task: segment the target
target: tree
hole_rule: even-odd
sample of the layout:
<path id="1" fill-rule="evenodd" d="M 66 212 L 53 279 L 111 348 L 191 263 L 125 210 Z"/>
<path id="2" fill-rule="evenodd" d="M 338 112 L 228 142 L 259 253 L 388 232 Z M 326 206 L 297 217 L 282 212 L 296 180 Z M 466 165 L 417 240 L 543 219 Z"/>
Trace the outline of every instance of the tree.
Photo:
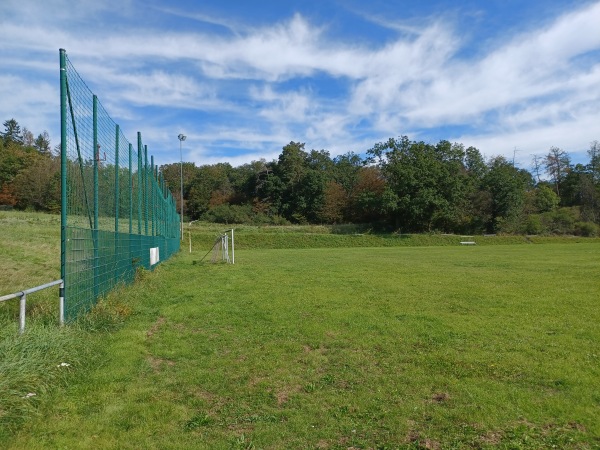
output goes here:
<path id="1" fill-rule="evenodd" d="M 594 183 L 592 176 L 589 174 L 582 174 L 580 177 L 578 189 L 579 190 L 581 217 L 584 220 L 600 224 L 600 189 Z"/>
<path id="2" fill-rule="evenodd" d="M 468 189 L 468 171 L 463 163 L 467 155 L 462 145 L 441 141 L 436 145 L 410 141 L 405 135 L 398 140 L 391 139 L 384 143 L 377 144 L 368 151 L 369 161 L 377 162 L 394 197 L 388 196 L 389 199 L 397 198 L 397 208 L 390 208 L 392 204 L 387 203 L 396 227 L 417 231 L 430 231 L 437 229 L 449 231 L 458 227 L 464 220 L 464 213 Z M 469 154 L 473 170 L 476 170 L 476 154 L 471 148 Z"/>
<path id="3" fill-rule="evenodd" d="M 484 230 L 490 219 L 491 213 L 491 196 L 483 186 L 484 179 L 488 171 L 488 167 L 483 157 L 478 149 L 474 147 L 470 147 L 465 150 L 464 163 L 467 177 L 465 181 L 464 189 L 463 204 L 461 222 L 457 231 L 468 233 L 480 232 Z"/>
<path id="4" fill-rule="evenodd" d="M 304 150 L 305 144 L 291 141 L 290 143 L 283 147 L 282 152 L 279 156 L 278 160 L 277 169 L 278 174 L 282 180 L 292 188 L 299 183 L 307 169 L 307 163 L 308 155 Z"/>
<path id="5" fill-rule="evenodd" d="M 534 191 L 534 205 L 536 209 L 536 212 L 541 213 L 553 211 L 558 207 L 560 200 L 556 193 L 552 189 L 546 185 L 542 184 L 543 185 L 538 185 Z"/>
<path id="6" fill-rule="evenodd" d="M 284 194 L 286 186 L 279 176 L 275 174 L 276 163 L 269 163 L 261 175 L 256 187 L 256 198 L 254 202 L 254 207 L 255 211 L 265 214 L 270 215 L 284 216 Z"/>
<path id="7" fill-rule="evenodd" d="M 588 151 L 588 155 L 590 159 L 590 162 L 588 166 L 594 183 L 599 184 L 600 182 L 600 143 L 596 140 L 591 143 Z"/>
<path id="8" fill-rule="evenodd" d="M 332 175 L 334 180 L 343 187 L 348 196 L 351 196 L 354 188 L 358 180 L 358 175 L 361 169 L 364 165 L 363 161 L 360 156 L 352 152 L 337 156 L 333 160 L 333 173 Z"/>
<path id="9" fill-rule="evenodd" d="M 183 185 L 184 207 L 192 185 L 195 178 L 197 169 L 194 162 L 183 162 L 183 164 L 179 163 L 165 164 L 167 165 L 160 166 L 160 170 L 167 185 L 167 187 L 172 194 L 176 202 L 177 211 L 181 211 L 181 174 L 183 171 Z M 184 214 L 188 214 L 187 209 L 184 209 Z"/>
<path id="10" fill-rule="evenodd" d="M 324 202 L 326 185 L 329 180 L 333 165 L 328 152 L 323 150 L 319 151 L 313 150 L 308 154 L 304 149 L 305 144 L 291 141 L 288 145 L 284 146 L 276 164 L 273 166 L 274 172 L 273 176 L 278 178 L 283 184 L 283 188 L 277 192 L 280 200 L 279 205 L 279 213 L 287 219 L 297 223 L 317 222 L 321 219 L 320 215 Z M 272 183 L 270 187 L 276 187 Z"/>
<path id="11" fill-rule="evenodd" d="M 398 198 L 388 187 L 381 169 L 377 166 L 368 166 L 360 169 L 357 175 L 357 180 L 352 190 L 349 208 L 347 216 L 351 221 L 359 223 L 364 223 L 380 221 L 390 217 L 396 210 L 398 206 Z"/>
<path id="12" fill-rule="evenodd" d="M 557 195 L 561 197 L 560 186 L 570 170 L 570 157 L 565 151 L 557 147 L 551 147 L 544 160 L 544 165 L 547 173 L 552 180 L 555 186 Z"/>
<path id="13" fill-rule="evenodd" d="M 257 195 L 257 189 L 261 182 L 262 178 L 269 170 L 267 163 L 263 158 L 231 169 L 229 177 L 234 194 L 231 200 L 237 204 L 248 203 L 252 204 Z"/>
<path id="14" fill-rule="evenodd" d="M 13 118 L 14 119 L 6 120 L 3 124 L 5 130 L 2 134 L 5 144 L 12 142 L 20 144 L 24 143 L 23 142 L 23 136 L 21 132 L 21 128 L 17 121 Z"/>
<path id="15" fill-rule="evenodd" d="M 478 149 L 474 147 L 470 147 L 466 149 L 464 159 L 464 165 L 471 179 L 474 180 L 474 184 L 478 184 L 482 180 L 486 173 L 488 169 L 486 165 L 485 161 L 483 157 Z"/>
<path id="16" fill-rule="evenodd" d="M 36 210 L 55 212 L 60 211 L 60 158 L 56 157 L 48 158 L 39 156 L 15 177 L 13 185 L 17 200 L 16 206 L 21 209 L 32 208 Z"/>
<path id="17" fill-rule="evenodd" d="M 34 146 L 34 142 L 35 140 L 33 134 L 30 130 L 25 127 L 24 126 L 22 133 L 22 142 L 24 146 L 30 147 Z"/>
<path id="18" fill-rule="evenodd" d="M 335 181 L 329 181 L 325 187 L 324 198 L 320 213 L 320 216 L 325 223 L 339 223 L 344 220 L 345 212 L 347 208 L 348 200 L 347 194 L 343 186 Z"/>
<path id="19" fill-rule="evenodd" d="M 532 171 L 537 183 L 541 183 L 541 174 L 543 167 L 544 159 L 542 156 L 538 155 L 533 155 L 532 160 Z"/>
<path id="20" fill-rule="evenodd" d="M 50 154 L 51 148 L 50 138 L 48 132 L 44 131 L 43 133 L 39 134 L 33 143 L 34 148 L 39 152 L 43 154 Z"/>
<path id="21" fill-rule="evenodd" d="M 5 142 L 3 151 L 0 154 L 0 187 L 6 183 L 11 183 L 18 174 L 35 160 L 38 154 L 11 140 Z"/>
<path id="22" fill-rule="evenodd" d="M 204 165 L 197 168 L 196 173 L 190 184 L 189 191 L 187 194 L 187 213 L 192 219 L 197 219 L 212 207 L 227 203 L 233 195 L 233 191 L 228 176 L 233 167 L 228 163 L 219 163 L 214 165 Z"/>
<path id="23" fill-rule="evenodd" d="M 491 159 L 488 164 L 488 171 L 484 179 L 483 187 L 489 192 L 491 200 L 490 209 L 490 220 L 487 225 L 488 232 L 507 231 L 514 231 L 514 226 L 511 230 L 511 223 L 515 222 L 522 210 L 525 198 L 526 186 L 532 182 L 530 174 L 526 171 L 517 169 L 502 156 L 498 156 Z"/>

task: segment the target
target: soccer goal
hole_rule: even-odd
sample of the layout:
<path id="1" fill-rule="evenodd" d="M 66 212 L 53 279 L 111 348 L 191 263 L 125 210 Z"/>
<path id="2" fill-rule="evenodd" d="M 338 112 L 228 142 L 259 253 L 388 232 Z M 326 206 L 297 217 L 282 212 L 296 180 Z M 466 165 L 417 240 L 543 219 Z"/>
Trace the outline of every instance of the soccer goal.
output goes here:
<path id="1" fill-rule="evenodd" d="M 212 263 L 222 262 L 230 264 L 235 264 L 234 236 L 234 230 L 232 229 L 222 231 L 213 244 L 211 260 Z"/>

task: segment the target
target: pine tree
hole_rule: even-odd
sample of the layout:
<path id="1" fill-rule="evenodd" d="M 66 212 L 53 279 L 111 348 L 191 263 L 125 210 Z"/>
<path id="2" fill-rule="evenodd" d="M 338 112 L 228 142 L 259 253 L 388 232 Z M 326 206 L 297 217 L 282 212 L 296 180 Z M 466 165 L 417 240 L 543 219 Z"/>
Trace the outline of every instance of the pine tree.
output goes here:
<path id="1" fill-rule="evenodd" d="M 23 137 L 20 126 L 17 121 L 13 118 L 4 122 L 3 125 L 5 129 L 4 133 L 2 133 L 5 143 L 14 142 L 21 144 L 23 143 Z"/>

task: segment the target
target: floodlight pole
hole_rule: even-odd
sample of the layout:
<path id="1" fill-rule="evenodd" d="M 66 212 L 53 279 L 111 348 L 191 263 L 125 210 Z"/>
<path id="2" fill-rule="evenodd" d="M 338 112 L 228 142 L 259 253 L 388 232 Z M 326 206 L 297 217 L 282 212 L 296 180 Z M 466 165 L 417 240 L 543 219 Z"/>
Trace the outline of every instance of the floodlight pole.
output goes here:
<path id="1" fill-rule="evenodd" d="M 184 229 L 184 222 L 183 189 L 183 171 L 182 148 L 182 141 L 186 140 L 186 136 L 182 134 L 178 134 L 178 138 L 180 142 L 180 175 L 181 183 L 180 188 L 181 196 L 180 201 L 181 199 L 181 205 L 180 209 L 181 213 L 181 231 L 180 233 L 181 237 L 181 241 L 183 241 Z"/>

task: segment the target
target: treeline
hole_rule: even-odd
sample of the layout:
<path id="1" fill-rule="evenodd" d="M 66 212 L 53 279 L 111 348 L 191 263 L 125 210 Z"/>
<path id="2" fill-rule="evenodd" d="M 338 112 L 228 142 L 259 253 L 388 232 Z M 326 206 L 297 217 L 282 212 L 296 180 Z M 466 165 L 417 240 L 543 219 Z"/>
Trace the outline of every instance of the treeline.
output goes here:
<path id="1" fill-rule="evenodd" d="M 350 153 L 332 158 L 327 151 L 306 150 L 303 143 L 291 142 L 283 148 L 277 160 L 269 162 L 262 160 L 236 167 L 223 163 L 197 167 L 189 162 L 183 164 L 185 214 L 188 219 L 230 223 L 278 224 L 296 223 L 300 224 L 315 223 L 332 224 L 347 223 L 364 224 L 371 228 L 405 232 L 567 234 L 594 236 L 598 234 L 600 218 L 600 143 L 592 143 L 588 152 L 590 163 L 573 165 L 568 154 L 553 146 L 546 155 L 535 156 L 532 172 L 517 167 L 501 155 L 485 160 L 478 149 L 444 141 L 434 145 L 402 137 L 377 144 L 366 152 L 366 158 Z M 161 168 L 176 197 L 180 197 L 180 164 L 169 164 Z"/>
<path id="2" fill-rule="evenodd" d="M 413 141 L 404 136 L 376 144 L 362 157 L 352 152 L 332 158 L 326 150 L 307 150 L 302 142 L 289 142 L 275 161 L 261 160 L 235 167 L 227 163 L 197 166 L 193 163 L 169 164 L 160 168 L 178 203 L 180 198 L 180 170 L 183 169 L 185 220 L 201 220 L 224 223 L 280 224 L 334 224 L 351 223 L 378 230 L 391 230 L 403 232 L 569 234 L 597 236 L 600 228 L 600 144 L 596 141 L 589 146 L 587 164 L 572 164 L 569 153 L 552 146 L 545 155 L 534 156 L 531 171 L 518 167 L 501 155 L 485 160 L 478 149 L 444 141 L 435 144 Z M 12 119 L 4 122 L 4 132 L 0 134 L 0 206 L 56 212 L 60 209 L 60 163 L 57 150 L 52 151 L 48 134 L 44 132 L 36 137 Z"/>
<path id="3" fill-rule="evenodd" d="M 50 138 L 46 130 L 35 138 L 33 133 L 26 128 L 22 129 L 16 120 L 11 119 L 4 122 L 4 132 L 0 133 L 0 208 L 13 207 L 20 209 L 31 209 L 50 212 L 59 212 L 61 199 L 60 192 L 60 163 L 59 150 L 52 151 Z"/>

